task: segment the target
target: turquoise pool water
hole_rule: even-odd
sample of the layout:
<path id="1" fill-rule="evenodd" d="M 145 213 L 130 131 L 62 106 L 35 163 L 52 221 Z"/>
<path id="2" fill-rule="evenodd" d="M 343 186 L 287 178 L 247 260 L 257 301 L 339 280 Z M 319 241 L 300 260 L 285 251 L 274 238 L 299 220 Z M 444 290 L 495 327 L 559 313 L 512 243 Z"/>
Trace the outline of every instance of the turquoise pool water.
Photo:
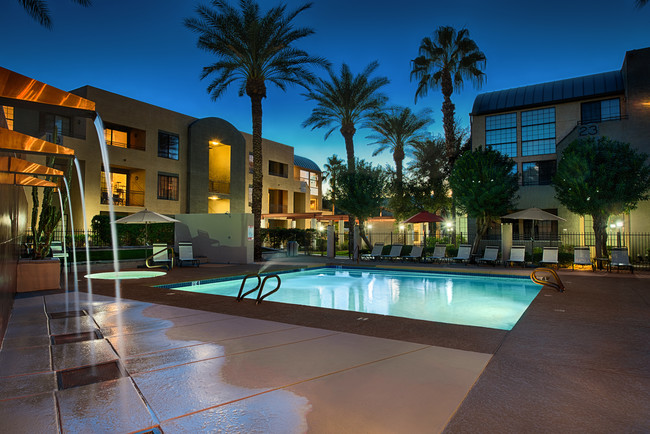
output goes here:
<path id="1" fill-rule="evenodd" d="M 301 271 L 281 273 L 281 289 L 264 300 L 286 303 L 394 316 L 424 320 L 508 330 L 512 328 L 539 292 L 540 287 L 527 279 L 503 277 L 461 275 L 373 269 L 343 268 L 319 268 Z M 236 279 L 209 283 L 197 282 L 175 285 L 160 285 L 167 288 L 202 293 L 237 297 L 243 276 Z M 276 279 L 268 279 L 264 292 L 271 290 L 276 286 Z M 247 279 L 245 290 L 252 289 L 256 284 L 258 279 Z M 257 291 L 247 297 L 256 298 Z"/>

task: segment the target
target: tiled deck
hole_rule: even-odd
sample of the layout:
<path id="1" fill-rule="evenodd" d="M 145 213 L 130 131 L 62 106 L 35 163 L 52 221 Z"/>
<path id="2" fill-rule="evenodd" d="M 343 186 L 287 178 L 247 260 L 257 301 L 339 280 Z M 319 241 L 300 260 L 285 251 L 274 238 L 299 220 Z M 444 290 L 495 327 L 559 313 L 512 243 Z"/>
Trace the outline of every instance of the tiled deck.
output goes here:
<path id="1" fill-rule="evenodd" d="M 113 283 L 94 281 L 94 303 L 81 305 L 90 315 L 77 318 L 48 319 L 47 313 L 66 311 L 65 293 L 17 298 L 0 354 L 0 418 L 3 432 L 140 432 L 158 426 L 164 432 L 482 432 L 645 432 L 650 426 L 650 307 L 650 275 L 620 273 L 560 272 L 568 291 L 562 294 L 544 289 L 511 332 L 366 315 L 370 319 L 358 322 L 358 313 L 290 307 L 275 303 L 236 303 L 230 298 L 151 288 L 155 284 L 202 279 L 257 270 L 255 266 L 204 265 L 198 268 L 174 269 L 164 278 L 123 281 L 121 303 L 112 298 Z M 118 360 L 128 375 L 121 378 L 59 391 L 55 371 Z M 52 345 L 49 336 L 100 329 L 103 339 Z M 504 268 L 445 267 L 454 271 L 505 272 Z M 300 259 L 313 264 L 317 258 Z"/>

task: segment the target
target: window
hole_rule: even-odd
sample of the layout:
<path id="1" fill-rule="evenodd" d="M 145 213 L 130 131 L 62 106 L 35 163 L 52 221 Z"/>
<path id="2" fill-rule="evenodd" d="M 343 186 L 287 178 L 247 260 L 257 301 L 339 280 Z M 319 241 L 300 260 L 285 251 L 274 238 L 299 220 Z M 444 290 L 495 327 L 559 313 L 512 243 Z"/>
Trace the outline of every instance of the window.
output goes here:
<path id="1" fill-rule="evenodd" d="M 555 108 L 546 108 L 537 110 L 525 111 L 521 113 L 522 137 L 522 155 L 524 156 L 548 154 L 552 154 L 556 152 L 555 145 Z"/>
<path id="2" fill-rule="evenodd" d="M 531 162 L 522 164 L 522 185 L 549 185 L 556 171 L 556 160 L 546 160 L 548 161 Z"/>
<path id="3" fill-rule="evenodd" d="M 45 114 L 43 118 L 43 131 L 48 135 L 53 134 L 55 130 L 59 138 L 62 136 L 71 136 L 71 119 L 68 117 L 59 115 L 51 114 Z"/>
<path id="4" fill-rule="evenodd" d="M 318 176 L 316 173 L 310 172 L 310 194 L 313 196 L 318 196 Z"/>
<path id="5" fill-rule="evenodd" d="M 252 206 L 253 198 L 253 186 L 249 184 L 248 193 L 248 205 L 251 206 Z"/>
<path id="6" fill-rule="evenodd" d="M 159 131 L 158 138 L 158 156 L 160 157 L 178 160 L 179 152 L 179 135 Z"/>
<path id="7" fill-rule="evenodd" d="M 249 154 L 249 173 L 254 173 L 254 159 L 253 154 L 251 151 Z"/>
<path id="8" fill-rule="evenodd" d="M 582 123 L 595 123 L 603 121 L 620 119 L 620 107 L 619 98 L 606 100 L 589 102 L 581 104 L 581 115 Z"/>
<path id="9" fill-rule="evenodd" d="M 169 200 L 178 200 L 179 182 L 178 175 L 170 174 L 162 174 L 158 173 L 158 199 Z"/>
<path id="10" fill-rule="evenodd" d="M 2 107 L 7 124 L 7 128 L 10 130 L 14 130 L 14 107 L 6 106 L 2 106 Z"/>
<path id="11" fill-rule="evenodd" d="M 500 115 L 488 116 L 485 118 L 486 126 L 486 145 L 497 151 L 510 157 L 517 157 L 517 113 L 510 113 Z"/>
<path id="12" fill-rule="evenodd" d="M 288 165 L 283 163 L 273 161 L 269 160 L 269 175 L 277 176 L 281 177 L 288 178 Z"/>
<path id="13" fill-rule="evenodd" d="M 118 147 L 127 148 L 128 146 L 128 132 L 116 128 L 118 127 L 113 127 L 109 128 L 105 128 L 104 132 L 105 136 L 106 144 L 109 145 Z"/>

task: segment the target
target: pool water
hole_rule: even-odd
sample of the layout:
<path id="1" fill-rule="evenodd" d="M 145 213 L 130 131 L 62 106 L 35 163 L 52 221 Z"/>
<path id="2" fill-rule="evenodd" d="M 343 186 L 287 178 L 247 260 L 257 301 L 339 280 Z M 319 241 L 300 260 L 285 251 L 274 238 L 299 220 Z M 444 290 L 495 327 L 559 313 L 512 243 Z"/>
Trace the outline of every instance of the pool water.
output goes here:
<path id="1" fill-rule="evenodd" d="M 540 287 L 527 279 L 511 277 L 477 276 L 375 269 L 358 269 L 319 268 L 279 274 L 282 280 L 281 289 L 264 300 L 286 303 L 402 317 L 455 324 L 510 330 L 515 324 L 539 292 Z M 237 297 L 243 277 L 211 283 L 196 282 L 176 285 L 161 285 L 167 288 L 202 293 Z M 265 293 L 276 287 L 276 279 L 269 279 L 264 289 Z M 246 281 L 244 292 L 257 284 L 257 279 L 251 278 Z M 257 295 L 256 291 L 247 297 L 253 298 Z"/>

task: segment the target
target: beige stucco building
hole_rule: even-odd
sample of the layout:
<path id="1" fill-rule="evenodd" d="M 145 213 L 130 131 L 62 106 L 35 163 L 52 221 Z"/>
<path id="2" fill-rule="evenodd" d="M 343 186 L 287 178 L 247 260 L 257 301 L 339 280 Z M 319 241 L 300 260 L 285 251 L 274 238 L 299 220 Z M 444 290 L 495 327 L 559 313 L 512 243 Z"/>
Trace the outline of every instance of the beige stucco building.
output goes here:
<path id="1" fill-rule="evenodd" d="M 515 162 L 520 184 L 518 209 L 538 207 L 567 219 L 560 222 L 541 222 L 537 227 L 540 235 L 557 236 L 560 231 L 581 233 L 592 232 L 591 218 L 574 215 L 562 206 L 556 198 L 551 182 L 563 149 L 575 139 L 592 136 L 605 136 L 618 141 L 630 143 L 636 149 L 650 154 L 650 48 L 627 51 L 621 70 L 481 94 L 476 97 L 471 115 L 472 148 L 489 146 L 511 156 Z M 650 232 L 650 203 L 644 202 L 630 214 L 610 217 L 610 221 L 622 224 L 626 232 Z M 521 221 L 514 228 L 515 235 L 531 234 L 532 221 Z"/>
<path id="2" fill-rule="evenodd" d="M 85 192 L 87 223 L 96 215 L 109 213 L 109 196 L 114 200 L 116 216 L 127 215 L 146 208 L 163 214 L 250 213 L 252 193 L 252 136 L 241 132 L 224 119 L 211 117 L 199 119 L 89 86 L 85 86 L 70 92 L 95 103 L 104 126 L 100 133 L 107 141 L 111 175 L 109 184 L 105 179 L 96 126 L 92 119 L 44 112 L 25 108 L 4 107 L 14 130 L 31 136 L 53 139 L 53 131 L 57 131 L 59 144 L 73 149 L 80 163 Z M 312 160 L 295 155 L 294 147 L 263 139 L 263 215 L 268 226 L 309 228 L 314 218 L 322 213 L 321 171 Z M 82 209 L 73 202 L 73 215 L 75 222 L 82 222 Z M 72 188 L 78 192 L 78 186 L 75 180 Z"/>

